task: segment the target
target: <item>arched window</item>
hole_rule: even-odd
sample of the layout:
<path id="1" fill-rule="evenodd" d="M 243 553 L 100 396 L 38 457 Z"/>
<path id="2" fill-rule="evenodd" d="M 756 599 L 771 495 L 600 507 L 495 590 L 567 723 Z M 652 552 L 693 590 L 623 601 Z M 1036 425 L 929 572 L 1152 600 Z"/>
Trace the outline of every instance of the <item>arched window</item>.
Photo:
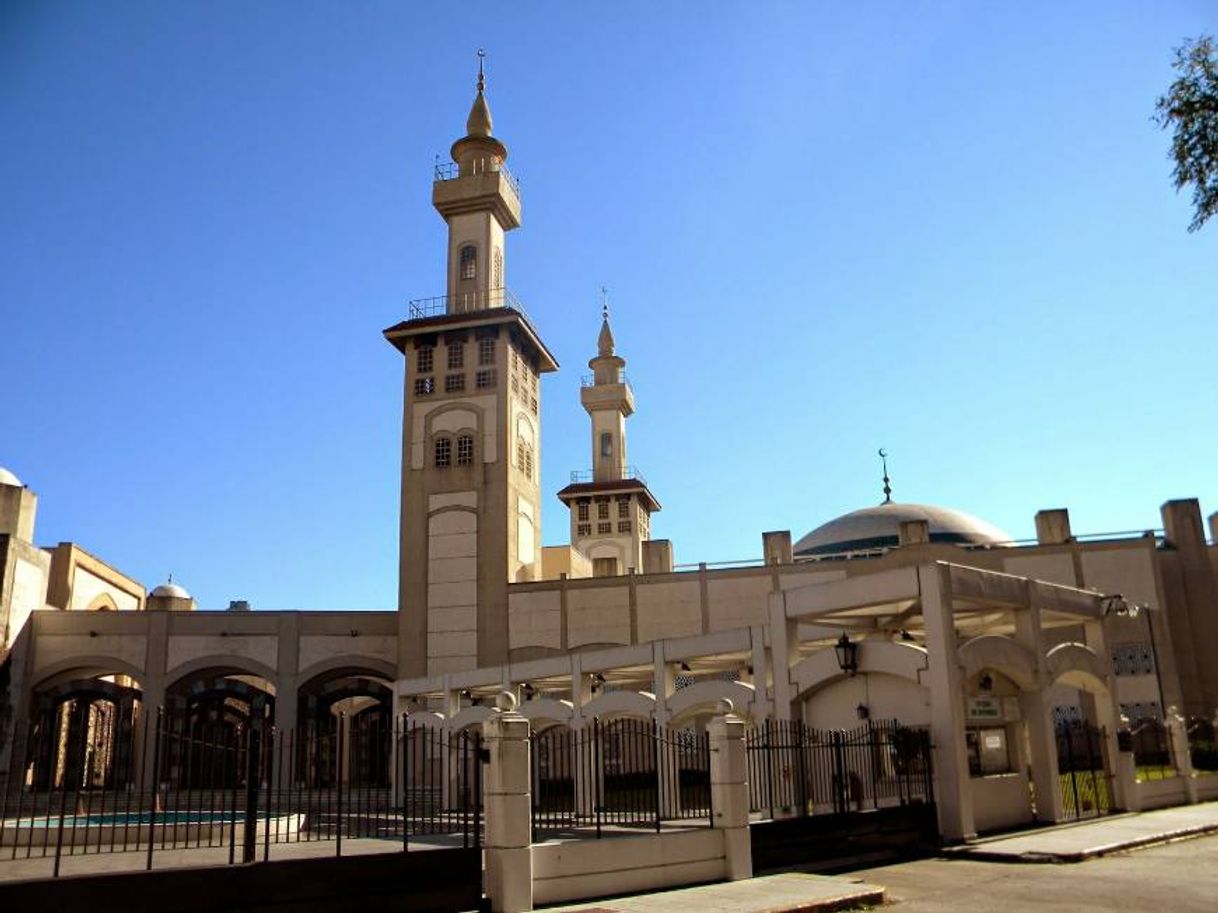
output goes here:
<path id="1" fill-rule="evenodd" d="M 465 466 L 472 465 L 474 457 L 474 440 L 472 435 L 467 433 L 460 435 L 457 439 L 457 450 L 456 461 L 458 466 Z"/>
<path id="2" fill-rule="evenodd" d="M 440 436 L 435 439 L 434 448 L 434 463 L 437 468 L 446 468 L 451 465 L 452 455 L 452 439 L 447 436 Z"/>
<path id="3" fill-rule="evenodd" d="M 465 245 L 460 249 L 459 260 L 460 268 L 459 275 L 461 279 L 474 279 L 476 275 L 476 247 L 473 245 Z"/>
<path id="4" fill-rule="evenodd" d="M 612 434 L 609 432 L 602 432 L 600 436 L 600 453 L 601 457 L 606 458 L 612 457 L 613 452 L 612 441 Z"/>

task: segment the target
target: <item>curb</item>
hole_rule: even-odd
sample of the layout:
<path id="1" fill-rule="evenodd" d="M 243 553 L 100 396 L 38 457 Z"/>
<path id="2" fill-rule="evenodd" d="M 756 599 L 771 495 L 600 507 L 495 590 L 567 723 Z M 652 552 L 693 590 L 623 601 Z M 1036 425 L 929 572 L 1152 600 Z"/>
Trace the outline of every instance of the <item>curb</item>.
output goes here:
<path id="1" fill-rule="evenodd" d="M 946 858 L 1014 864 L 1073 864 L 1123 851 L 1139 849 L 1218 833 L 1218 823 L 1210 823 L 1132 839 L 1073 852 L 1054 853 L 1028 852 L 1017 854 L 1003 853 L 981 849 L 963 849 L 945 854 Z"/>

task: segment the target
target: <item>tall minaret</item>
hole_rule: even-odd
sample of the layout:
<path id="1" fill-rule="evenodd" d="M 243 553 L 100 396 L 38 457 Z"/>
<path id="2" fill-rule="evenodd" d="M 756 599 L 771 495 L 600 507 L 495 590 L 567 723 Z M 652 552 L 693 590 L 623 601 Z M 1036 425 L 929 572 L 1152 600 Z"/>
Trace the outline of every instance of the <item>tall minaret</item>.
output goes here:
<path id="1" fill-rule="evenodd" d="M 507 583 L 540 577 L 540 374 L 556 370 L 557 363 L 520 307 L 504 287 L 504 237 L 521 223 L 518 188 L 505 166 L 507 147 L 493 135 L 480 59 L 476 96 L 467 121 L 467 134 L 452 145 L 452 165 L 437 166 L 432 203 L 448 225 L 446 297 L 410 302 L 410 318 L 386 330 L 384 335 L 405 357 L 405 370 L 399 561 L 399 678 L 465 670 L 508 662 Z"/>
<path id="2" fill-rule="evenodd" d="M 602 309 L 602 323 L 597 342 L 597 355 L 588 362 L 593 373 L 582 380 L 580 401 L 591 418 L 592 470 L 572 473 L 572 483 L 558 493 L 558 497 L 568 506 L 571 516 L 571 543 L 592 561 L 594 576 L 606 576 L 643 570 L 643 543 L 650 538 L 650 515 L 661 508 L 636 468 L 628 465 L 625 421 L 634 411 L 634 394 L 624 374 L 625 360 L 617 355 L 607 305 Z"/>

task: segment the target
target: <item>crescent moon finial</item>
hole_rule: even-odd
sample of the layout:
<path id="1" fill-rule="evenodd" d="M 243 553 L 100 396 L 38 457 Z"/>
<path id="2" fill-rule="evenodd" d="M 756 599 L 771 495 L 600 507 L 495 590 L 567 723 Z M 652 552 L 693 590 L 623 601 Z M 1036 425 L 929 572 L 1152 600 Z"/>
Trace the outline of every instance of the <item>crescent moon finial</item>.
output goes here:
<path id="1" fill-rule="evenodd" d="M 883 504 L 891 503 L 891 496 L 892 490 L 888 474 L 886 462 L 887 452 L 885 448 L 881 447 L 878 451 L 878 455 L 882 458 L 883 474 L 883 490 L 885 497 Z"/>

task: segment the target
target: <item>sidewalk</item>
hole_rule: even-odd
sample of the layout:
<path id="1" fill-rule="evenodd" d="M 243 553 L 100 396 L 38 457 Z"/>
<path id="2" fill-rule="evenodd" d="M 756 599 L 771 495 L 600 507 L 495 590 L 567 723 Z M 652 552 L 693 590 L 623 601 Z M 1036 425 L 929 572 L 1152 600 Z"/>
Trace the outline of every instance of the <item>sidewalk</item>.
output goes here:
<path id="1" fill-rule="evenodd" d="M 702 913 L 825 913 L 883 904 L 885 888 L 844 877 L 833 877 L 794 873 L 785 873 L 737 881 L 546 908 L 544 913 L 688 913 L 692 910 Z"/>
<path id="2" fill-rule="evenodd" d="M 1055 826 L 1016 834 L 975 840 L 962 846 L 943 848 L 942 855 L 948 858 L 1020 863 L 1074 863 L 1120 851 L 1218 832 L 1218 801 L 1146 812 L 1114 815 L 1088 821 Z"/>

